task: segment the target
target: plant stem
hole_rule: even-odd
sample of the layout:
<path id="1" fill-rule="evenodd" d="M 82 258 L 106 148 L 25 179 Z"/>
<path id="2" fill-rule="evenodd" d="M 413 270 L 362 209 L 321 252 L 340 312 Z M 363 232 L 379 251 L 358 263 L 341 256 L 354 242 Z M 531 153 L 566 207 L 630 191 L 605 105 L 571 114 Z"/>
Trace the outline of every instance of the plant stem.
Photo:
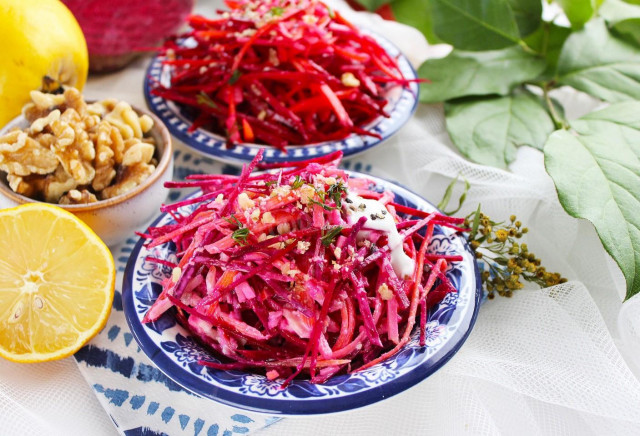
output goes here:
<path id="1" fill-rule="evenodd" d="M 545 82 L 542 88 L 543 90 L 543 95 L 546 102 L 552 119 L 556 128 L 559 129 L 567 129 L 568 127 L 565 121 L 559 115 L 557 112 L 554 104 L 550 97 L 549 92 L 552 88 L 551 82 Z"/>
<path id="2" fill-rule="evenodd" d="M 530 47 L 522 40 L 520 40 L 518 44 L 525 52 L 536 56 L 540 56 L 541 54 L 534 50 Z"/>

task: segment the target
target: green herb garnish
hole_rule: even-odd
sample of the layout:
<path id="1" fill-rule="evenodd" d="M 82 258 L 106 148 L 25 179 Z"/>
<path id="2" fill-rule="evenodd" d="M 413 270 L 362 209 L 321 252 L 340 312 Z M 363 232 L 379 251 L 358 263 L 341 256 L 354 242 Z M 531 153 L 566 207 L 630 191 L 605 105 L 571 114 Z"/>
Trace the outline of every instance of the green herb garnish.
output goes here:
<path id="1" fill-rule="evenodd" d="M 232 214 L 231 213 L 230 218 L 223 218 L 225 221 L 232 225 L 236 225 L 239 229 L 240 228 L 242 227 L 242 223 L 239 221 L 235 215 L 236 214 Z"/>
<path id="2" fill-rule="evenodd" d="M 324 246 L 327 247 L 331 244 L 340 233 L 344 227 L 340 226 L 336 226 L 326 231 L 326 232 L 323 237 L 322 235 L 321 241 Z"/>
<path id="3" fill-rule="evenodd" d="M 238 80 L 240 78 L 241 74 L 237 69 L 236 71 L 234 71 L 229 80 L 228 83 L 231 85 L 235 84 Z"/>
<path id="4" fill-rule="evenodd" d="M 325 210 L 327 211 L 331 211 L 337 209 L 337 207 L 330 206 L 326 204 L 313 199 L 310 199 L 309 202 L 313 204 L 316 204 L 320 206 Z"/>
<path id="5" fill-rule="evenodd" d="M 284 9 L 283 7 L 275 6 L 276 7 L 272 7 L 269 12 L 270 12 L 272 16 L 282 16 L 283 12 L 284 14 Z"/>
<path id="6" fill-rule="evenodd" d="M 201 91 L 196 97 L 196 100 L 198 104 L 208 106 L 213 108 L 216 109 L 218 108 L 217 104 L 205 93 Z"/>
<path id="7" fill-rule="evenodd" d="M 347 192 L 347 188 L 345 184 L 341 182 L 339 182 L 330 186 L 327 193 L 331 199 L 333 199 L 335 204 L 337 208 L 341 208 L 342 194 Z"/>
<path id="8" fill-rule="evenodd" d="M 325 5 L 328 11 L 329 16 L 331 19 L 335 19 L 335 14 L 333 10 L 330 6 L 326 5 Z"/>
<path id="9" fill-rule="evenodd" d="M 528 250 L 527 244 L 516 241 L 528 233 L 528 228 L 524 227 L 515 215 L 511 215 L 508 223 L 494 221 L 480 210 L 482 205 L 478 204 L 477 209 L 466 217 L 463 226 L 468 232 L 469 245 L 478 260 L 481 271 L 482 283 L 489 299 L 493 299 L 497 295 L 511 298 L 513 292 L 524 287 L 524 281 L 534 283 L 541 287 L 548 287 L 563 283 L 567 281 L 560 273 L 547 271 L 545 267 L 541 265 L 541 259 Z M 457 181 L 457 177 L 447 189 L 443 199 L 439 205 L 444 209 L 451 198 L 452 185 Z M 464 192 L 459 200 L 459 208 L 464 203 L 469 186 L 467 182 Z M 447 216 L 452 214 L 446 211 Z"/>
<path id="10" fill-rule="evenodd" d="M 247 239 L 250 233 L 249 229 L 245 227 L 241 227 L 234 231 L 232 235 L 232 239 L 236 242 L 242 245 L 244 245 L 247 243 Z"/>
<path id="11" fill-rule="evenodd" d="M 295 179 L 291 186 L 293 190 L 294 189 L 297 189 L 304 185 L 305 182 L 298 174 L 295 178 Z"/>

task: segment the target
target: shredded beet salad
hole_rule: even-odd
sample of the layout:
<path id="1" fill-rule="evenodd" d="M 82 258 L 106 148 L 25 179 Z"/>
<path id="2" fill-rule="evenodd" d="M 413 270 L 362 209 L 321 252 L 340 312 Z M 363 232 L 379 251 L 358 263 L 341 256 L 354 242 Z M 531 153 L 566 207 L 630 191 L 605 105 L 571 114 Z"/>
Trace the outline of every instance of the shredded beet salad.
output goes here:
<path id="1" fill-rule="evenodd" d="M 188 20 L 191 30 L 166 41 L 161 51 L 164 57 L 163 64 L 170 67 L 171 81 L 169 86 L 153 83 L 152 93 L 190 108 L 195 118 L 190 131 L 203 127 L 226 137 L 228 146 L 243 142 L 265 144 L 284 150 L 285 145 L 300 145 L 342 139 L 352 134 L 380 136 L 363 128 L 367 123 L 380 116 L 389 116 L 385 111 L 387 89 L 392 86 L 406 86 L 409 82 L 402 74 L 395 59 L 389 56 L 380 45 L 322 2 L 313 0 L 226 0 L 229 11 L 218 11 L 220 17 L 213 19 L 193 15 Z"/>
<path id="2" fill-rule="evenodd" d="M 291 163 L 276 171 L 252 173 L 264 154 L 262 149 L 251 164 L 245 165 L 240 176 L 220 175 L 192 175 L 185 181 L 167 182 L 168 187 L 201 188 L 201 195 L 161 208 L 175 219 L 175 223 L 149 229 L 143 236 L 149 249 L 170 242 L 175 242 L 178 264 L 151 256 L 147 259 L 172 268 L 172 276 L 164 280 L 162 292 L 144 317 L 143 322 L 152 322 L 173 306 L 179 322 L 210 348 L 221 364 L 211 360 L 199 361 L 202 365 L 219 369 L 243 369 L 266 372 L 268 379 L 281 379 L 283 387 L 302 372 L 314 383 L 322 383 L 335 374 L 365 369 L 394 355 L 408 342 L 415 323 L 419 324 L 421 341 L 424 345 L 426 310 L 450 292 L 456 292 L 444 274 L 448 262 L 461 261 L 462 256 L 442 256 L 426 253 L 435 225 L 458 229 L 463 220 L 436 213 L 428 213 L 394 203 L 394 193 L 376 191 L 372 181 L 365 178 L 354 178 L 338 168 L 341 152 L 304 162 Z"/>

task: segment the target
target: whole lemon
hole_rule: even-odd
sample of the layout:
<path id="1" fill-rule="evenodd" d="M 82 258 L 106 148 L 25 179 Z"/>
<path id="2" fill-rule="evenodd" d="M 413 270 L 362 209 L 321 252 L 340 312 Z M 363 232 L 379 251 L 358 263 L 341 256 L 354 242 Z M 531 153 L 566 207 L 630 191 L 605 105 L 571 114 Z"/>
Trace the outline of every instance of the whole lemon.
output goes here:
<path id="1" fill-rule="evenodd" d="M 10 120 L 20 114 L 22 106 L 30 100 L 29 91 L 41 88 L 44 76 L 48 76 L 60 83 L 70 85 L 82 90 L 86 81 L 88 70 L 88 56 L 87 45 L 81 29 L 75 18 L 65 5 L 58 0 L 0 0 L 0 26 L 2 33 L 0 40 L 0 128 Z"/>

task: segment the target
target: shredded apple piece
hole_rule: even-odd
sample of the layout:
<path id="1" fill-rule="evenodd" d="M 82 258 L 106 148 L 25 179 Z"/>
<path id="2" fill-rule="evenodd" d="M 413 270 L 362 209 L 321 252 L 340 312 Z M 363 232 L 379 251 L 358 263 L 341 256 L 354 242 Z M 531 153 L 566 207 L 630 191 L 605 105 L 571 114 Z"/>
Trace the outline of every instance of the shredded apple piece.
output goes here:
<path id="1" fill-rule="evenodd" d="M 321 383 L 339 372 L 350 372 L 365 368 L 393 355 L 408 342 L 420 307 L 420 332 L 424 344 L 426 310 L 455 289 L 444 274 L 447 264 L 462 258 L 425 253 L 435 225 L 456 227 L 464 220 L 401 206 L 404 215 L 398 215 L 392 192 L 379 193 L 369 179 L 351 178 L 337 166 L 342 156 L 340 152 L 305 162 L 292 163 L 277 171 L 251 174 L 264 154 L 262 149 L 251 164 L 245 165 L 240 176 L 218 175 L 193 175 L 182 181 L 167 182 L 166 187 L 201 188 L 201 196 L 161 207 L 175 218 L 175 223 L 148 229 L 148 250 L 168 242 L 175 242 L 178 265 L 152 256 L 149 260 L 173 268 L 173 274 L 163 282 L 163 290 L 143 319 L 144 323 L 156 321 L 169 308 L 176 307 L 178 320 L 212 350 L 212 359 L 199 362 L 211 368 L 265 370 L 269 379 L 281 379 L 283 387 L 303 371 L 315 383 Z M 405 219 L 412 214 L 419 219 Z"/>

